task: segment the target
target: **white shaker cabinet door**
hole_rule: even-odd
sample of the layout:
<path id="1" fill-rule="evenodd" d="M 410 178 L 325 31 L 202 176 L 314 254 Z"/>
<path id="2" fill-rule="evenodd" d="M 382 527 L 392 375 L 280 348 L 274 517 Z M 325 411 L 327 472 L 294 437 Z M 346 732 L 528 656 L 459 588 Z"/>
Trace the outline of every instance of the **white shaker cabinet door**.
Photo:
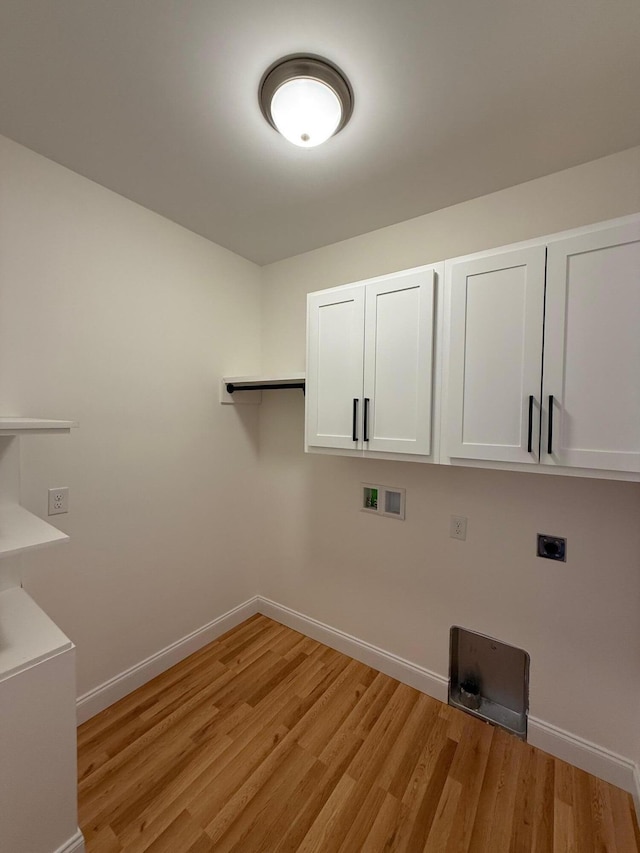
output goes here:
<path id="1" fill-rule="evenodd" d="M 539 431 L 545 271 L 545 246 L 535 247 L 499 253 L 469 260 L 453 261 L 449 270 L 450 303 L 449 364 L 447 383 L 446 446 L 449 457 L 537 464 L 539 457 Z"/>
<path id="2" fill-rule="evenodd" d="M 306 433 L 308 446 L 362 450 L 362 403 L 365 288 L 360 286 L 346 288 L 310 294 L 308 298 L 307 398 L 306 405 L 307 418 Z"/>
<path id="3" fill-rule="evenodd" d="M 433 374 L 434 283 L 435 275 L 433 268 L 392 277 L 366 285 L 364 393 L 363 404 L 363 437 L 365 450 L 428 456 L 431 451 L 431 421 Z"/>
<path id="4" fill-rule="evenodd" d="M 548 250 L 542 431 L 542 463 L 617 471 L 640 472 L 640 223 L 631 223 L 550 243 Z"/>

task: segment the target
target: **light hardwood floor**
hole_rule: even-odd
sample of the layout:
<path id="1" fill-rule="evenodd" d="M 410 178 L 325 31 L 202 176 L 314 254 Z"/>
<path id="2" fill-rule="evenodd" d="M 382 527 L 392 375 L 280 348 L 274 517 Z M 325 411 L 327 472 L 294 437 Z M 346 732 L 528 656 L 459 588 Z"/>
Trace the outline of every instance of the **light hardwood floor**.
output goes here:
<path id="1" fill-rule="evenodd" d="M 450 851 L 564 853 L 639 853 L 640 840 L 630 795 L 510 736 L 258 614 L 79 728 L 79 819 L 89 853 L 248 853 L 393 851 L 446 853 Z"/>

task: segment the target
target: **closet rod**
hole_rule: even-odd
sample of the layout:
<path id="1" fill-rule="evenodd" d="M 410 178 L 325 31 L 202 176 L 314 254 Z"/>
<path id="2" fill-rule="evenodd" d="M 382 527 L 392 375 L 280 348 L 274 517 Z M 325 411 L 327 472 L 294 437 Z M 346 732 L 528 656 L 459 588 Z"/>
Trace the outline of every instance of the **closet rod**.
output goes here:
<path id="1" fill-rule="evenodd" d="M 305 382 L 301 382 L 297 383 L 277 383 L 255 384 L 247 384 L 237 385 L 233 383 L 226 383 L 226 389 L 229 394 L 233 394 L 235 391 L 268 390 L 301 389 L 305 394 Z"/>

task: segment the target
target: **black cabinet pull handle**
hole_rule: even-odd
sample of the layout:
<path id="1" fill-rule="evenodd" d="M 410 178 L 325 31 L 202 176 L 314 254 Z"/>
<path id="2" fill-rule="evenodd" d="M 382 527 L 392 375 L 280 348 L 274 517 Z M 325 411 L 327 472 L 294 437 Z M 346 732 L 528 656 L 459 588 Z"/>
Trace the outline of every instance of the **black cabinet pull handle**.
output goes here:
<path id="1" fill-rule="evenodd" d="M 549 397 L 548 426 L 548 446 L 547 448 L 548 454 L 552 454 L 553 423 L 553 412 L 554 398 L 552 394 Z"/>
<path id="2" fill-rule="evenodd" d="M 529 398 L 528 421 L 528 436 L 527 449 L 530 454 L 532 451 L 533 419 L 533 410 L 534 396 L 530 394 Z"/>
<path id="3" fill-rule="evenodd" d="M 369 442 L 369 437 L 368 430 L 369 426 L 368 422 L 369 418 L 369 410 L 370 398 L 364 397 L 364 412 L 363 416 L 364 420 L 363 429 L 363 439 L 365 442 Z"/>
<path id="4" fill-rule="evenodd" d="M 352 432 L 352 439 L 355 443 L 358 441 L 357 428 L 358 402 L 358 398 L 353 398 L 353 409 Z"/>

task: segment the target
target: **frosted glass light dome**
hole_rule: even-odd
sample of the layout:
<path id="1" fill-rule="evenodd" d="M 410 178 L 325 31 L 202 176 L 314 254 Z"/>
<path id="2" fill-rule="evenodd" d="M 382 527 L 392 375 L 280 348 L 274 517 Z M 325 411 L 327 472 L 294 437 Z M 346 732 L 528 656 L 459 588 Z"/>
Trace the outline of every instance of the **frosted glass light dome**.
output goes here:
<path id="1" fill-rule="evenodd" d="M 274 93 L 271 103 L 271 114 L 276 127 L 285 138 L 294 144 L 303 147 L 313 147 L 324 142 L 334 134 L 342 118 L 342 109 L 340 101 L 334 90 L 319 80 L 299 77 L 285 82 Z"/>
<path id="2" fill-rule="evenodd" d="M 350 118 L 353 108 L 353 93 L 345 76 L 335 65 L 319 57 L 298 54 L 278 60 L 265 72 L 259 87 L 259 104 L 264 116 L 271 125 L 289 141 L 298 146 L 308 148 L 317 146 L 341 130 Z"/>

